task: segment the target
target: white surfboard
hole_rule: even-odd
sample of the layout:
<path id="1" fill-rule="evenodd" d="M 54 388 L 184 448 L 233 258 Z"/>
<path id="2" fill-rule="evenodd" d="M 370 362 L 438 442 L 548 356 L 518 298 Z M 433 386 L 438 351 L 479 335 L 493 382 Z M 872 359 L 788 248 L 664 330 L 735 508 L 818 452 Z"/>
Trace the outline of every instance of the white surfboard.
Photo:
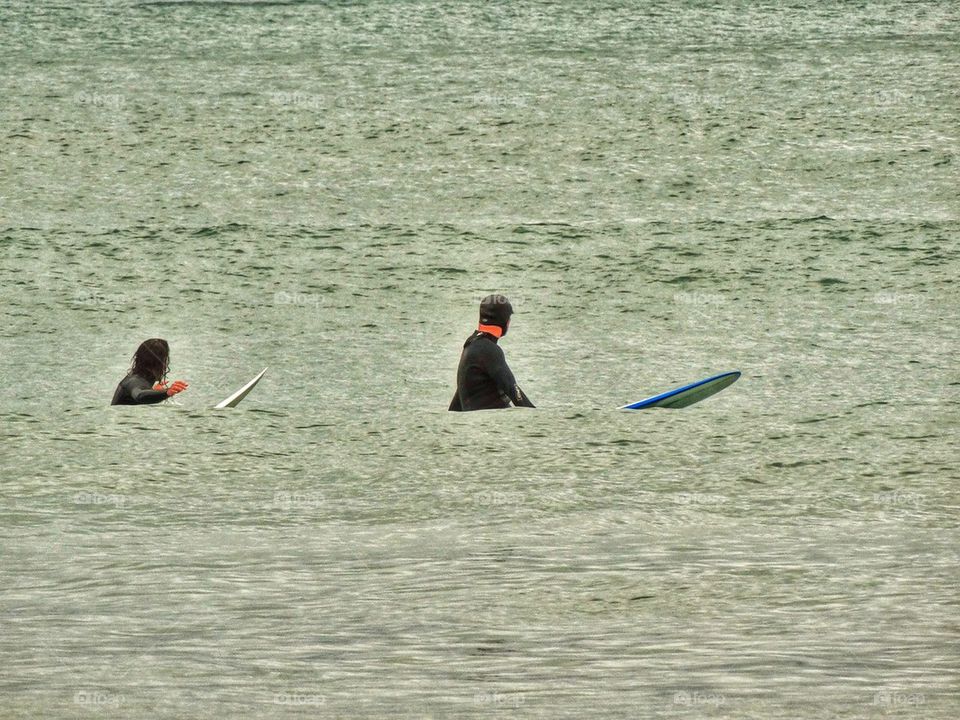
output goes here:
<path id="1" fill-rule="evenodd" d="M 236 406 L 257 384 L 266 372 L 268 368 L 264 368 L 259 374 L 250 381 L 215 406 L 215 409 L 231 408 Z"/>

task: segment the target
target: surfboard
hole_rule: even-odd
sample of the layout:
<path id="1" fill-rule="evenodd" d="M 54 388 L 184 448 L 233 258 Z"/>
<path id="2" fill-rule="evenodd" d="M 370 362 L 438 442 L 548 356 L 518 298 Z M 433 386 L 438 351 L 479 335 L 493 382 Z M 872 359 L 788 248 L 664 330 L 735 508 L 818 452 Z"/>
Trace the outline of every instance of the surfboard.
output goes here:
<path id="1" fill-rule="evenodd" d="M 267 368 L 264 368 L 257 376 L 215 406 L 215 409 L 231 408 L 236 406 L 242 400 L 246 397 L 257 384 L 266 372 Z"/>
<path id="2" fill-rule="evenodd" d="M 732 371 L 713 376 L 696 382 L 681 386 L 663 393 L 623 406 L 619 409 L 632 410 L 656 407 L 674 409 L 683 408 L 698 402 L 724 389 L 736 381 L 741 375 L 741 371 Z"/>

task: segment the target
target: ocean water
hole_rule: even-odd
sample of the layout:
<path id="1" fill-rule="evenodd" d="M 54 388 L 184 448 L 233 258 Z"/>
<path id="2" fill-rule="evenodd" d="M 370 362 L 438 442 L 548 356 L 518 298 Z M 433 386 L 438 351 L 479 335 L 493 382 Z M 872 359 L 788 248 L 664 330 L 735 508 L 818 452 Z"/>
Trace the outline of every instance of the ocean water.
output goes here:
<path id="1" fill-rule="evenodd" d="M 620 2 L 12 2 L 0 7 L 0 478 L 0 717 L 294 717 L 955 718 L 960 710 L 960 467 L 958 82 L 958 9 L 949 2 L 794 3 Z M 483 294 L 506 292 L 517 312 L 501 347 L 537 409 L 448 414 L 459 351 Z M 137 344 L 157 335 L 172 344 L 172 376 L 192 383 L 175 401 L 138 409 L 107 406 Z M 727 391 L 683 411 L 617 412 L 621 404 L 730 368 L 744 373 Z M 212 411 L 217 401 L 268 365 L 266 378 L 235 411 Z"/>

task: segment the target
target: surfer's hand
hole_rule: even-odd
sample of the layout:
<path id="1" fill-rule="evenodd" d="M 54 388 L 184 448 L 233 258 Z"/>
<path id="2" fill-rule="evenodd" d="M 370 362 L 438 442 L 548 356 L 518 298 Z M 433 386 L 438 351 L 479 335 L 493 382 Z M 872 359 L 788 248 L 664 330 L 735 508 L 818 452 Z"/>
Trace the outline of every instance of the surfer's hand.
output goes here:
<path id="1" fill-rule="evenodd" d="M 185 381 L 177 380 L 168 388 L 166 390 L 168 396 L 172 396 L 186 389 L 188 385 Z"/>
<path id="2" fill-rule="evenodd" d="M 166 391 L 167 389 L 167 384 L 162 382 L 157 382 L 152 388 L 152 390 L 157 391 Z"/>

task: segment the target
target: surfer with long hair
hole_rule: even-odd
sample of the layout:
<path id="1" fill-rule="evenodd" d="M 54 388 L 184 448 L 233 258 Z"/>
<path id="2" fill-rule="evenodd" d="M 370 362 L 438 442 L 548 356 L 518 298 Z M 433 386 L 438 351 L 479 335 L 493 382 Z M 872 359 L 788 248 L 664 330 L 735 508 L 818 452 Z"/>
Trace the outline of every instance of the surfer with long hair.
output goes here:
<path id="1" fill-rule="evenodd" d="M 153 338 L 143 341 L 134 354 L 129 372 L 118 385 L 110 405 L 130 405 L 158 403 L 186 389 L 189 385 L 181 379 L 167 384 L 166 377 L 169 367 L 169 345 L 166 340 L 159 338 Z"/>

